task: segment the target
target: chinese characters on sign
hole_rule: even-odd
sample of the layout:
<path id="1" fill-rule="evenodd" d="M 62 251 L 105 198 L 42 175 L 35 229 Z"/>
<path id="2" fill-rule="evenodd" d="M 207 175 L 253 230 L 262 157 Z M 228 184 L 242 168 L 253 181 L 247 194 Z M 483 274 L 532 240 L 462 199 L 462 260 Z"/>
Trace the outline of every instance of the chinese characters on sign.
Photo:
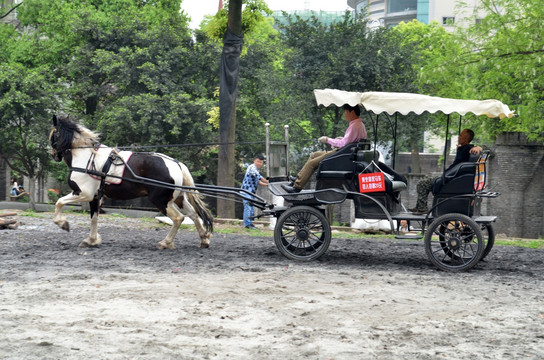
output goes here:
<path id="1" fill-rule="evenodd" d="M 373 173 L 359 174 L 359 188 L 361 193 L 376 192 L 380 192 L 385 191 L 385 186 L 384 177 L 383 173 Z"/>

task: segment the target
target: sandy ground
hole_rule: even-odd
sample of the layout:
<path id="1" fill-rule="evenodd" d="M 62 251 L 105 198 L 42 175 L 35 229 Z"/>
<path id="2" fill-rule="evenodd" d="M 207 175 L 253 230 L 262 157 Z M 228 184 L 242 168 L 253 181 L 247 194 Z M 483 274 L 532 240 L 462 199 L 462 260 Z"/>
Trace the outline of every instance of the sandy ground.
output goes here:
<path id="1" fill-rule="evenodd" d="M 544 251 L 510 247 L 495 247 L 487 259 L 470 272 L 458 274 L 437 271 L 427 259 L 421 242 L 374 239 L 347 240 L 335 237 L 328 252 L 318 261 L 300 263 L 287 260 L 276 249 L 272 237 L 253 237 L 243 231 L 238 234 L 215 234 L 210 249 L 199 249 L 198 235 L 191 230 L 181 230 L 177 237 L 175 250 L 155 251 L 155 244 L 166 235 L 167 226 L 139 219 L 109 219 L 101 222 L 102 246 L 90 249 L 77 246 L 89 231 L 89 220 L 82 215 L 68 215 L 73 229 L 69 234 L 52 224 L 52 214 L 45 213 L 37 217 L 20 217 L 21 225 L 17 230 L 0 230 L 0 359 L 402 359 L 544 359 Z"/>

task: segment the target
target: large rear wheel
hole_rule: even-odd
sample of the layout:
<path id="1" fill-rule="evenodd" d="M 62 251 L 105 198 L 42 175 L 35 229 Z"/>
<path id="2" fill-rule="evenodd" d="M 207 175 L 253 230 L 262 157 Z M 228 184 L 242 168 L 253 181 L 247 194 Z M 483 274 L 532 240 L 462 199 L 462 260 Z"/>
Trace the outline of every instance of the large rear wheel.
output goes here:
<path id="1" fill-rule="evenodd" d="M 434 220 L 430 225 L 425 235 L 425 250 L 427 255 L 431 262 L 439 268 L 446 271 L 462 271 L 471 269 L 478 263 L 482 256 L 486 245 L 485 240 L 482 234 L 481 226 L 465 215 L 453 213 L 451 214 L 446 214 Z"/>
<path id="2" fill-rule="evenodd" d="M 493 247 L 494 246 L 495 236 L 495 232 L 491 223 L 487 223 L 489 224 L 485 224 L 481 225 L 482 233 L 486 242 L 486 246 L 483 253 L 481 260 L 485 258 L 489 253 Z"/>
<path id="3" fill-rule="evenodd" d="M 274 232 L 274 238 L 276 246 L 281 253 L 288 258 L 295 260 L 313 260 L 318 258 L 326 252 L 331 242 L 331 230 L 328 222 L 320 210 L 309 206 L 295 206 L 285 211 L 279 218 L 276 224 Z"/>

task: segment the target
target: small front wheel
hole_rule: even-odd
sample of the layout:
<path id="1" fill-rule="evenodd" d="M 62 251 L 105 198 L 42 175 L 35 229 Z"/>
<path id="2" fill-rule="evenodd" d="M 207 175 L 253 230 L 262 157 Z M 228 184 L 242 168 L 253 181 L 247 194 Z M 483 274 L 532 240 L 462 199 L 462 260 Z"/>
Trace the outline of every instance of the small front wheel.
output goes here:
<path id="1" fill-rule="evenodd" d="M 480 225 L 467 216 L 462 214 L 451 213 L 453 214 L 446 214 L 438 218 L 431 223 L 425 235 L 425 250 L 427 255 L 431 262 L 441 269 L 447 271 L 462 271 L 471 269 L 479 262 L 486 246 Z"/>
<path id="2" fill-rule="evenodd" d="M 290 259 L 297 260 L 313 260 L 318 258 L 326 252 L 331 242 L 331 230 L 328 222 L 322 212 L 315 208 L 308 206 L 295 206 L 285 211 L 279 218 L 275 227 L 274 234 L 275 243 L 279 251 L 285 256 Z"/>

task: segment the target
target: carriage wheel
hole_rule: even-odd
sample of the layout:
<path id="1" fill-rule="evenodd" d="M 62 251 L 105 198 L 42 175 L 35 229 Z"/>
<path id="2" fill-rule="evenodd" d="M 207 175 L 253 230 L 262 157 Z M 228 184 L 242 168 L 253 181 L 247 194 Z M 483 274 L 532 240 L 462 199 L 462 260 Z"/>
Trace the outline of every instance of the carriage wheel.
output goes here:
<path id="1" fill-rule="evenodd" d="M 330 226 L 324 215 L 318 210 L 312 207 L 306 206 L 296 206 L 285 211 L 279 218 L 275 227 L 274 234 L 275 243 L 280 252 L 289 259 L 298 260 L 313 260 L 318 258 L 326 252 L 331 242 L 331 231 Z"/>
<path id="2" fill-rule="evenodd" d="M 425 251 L 432 263 L 442 270 L 451 271 L 459 271 L 468 270 L 474 267 L 481 258 L 484 251 L 485 241 L 479 225 L 467 216 L 460 214 L 447 214 L 438 218 L 430 224 L 425 235 Z"/>
<path id="3" fill-rule="evenodd" d="M 483 234 L 486 241 L 486 246 L 482 255 L 481 259 L 484 259 L 489 253 L 493 247 L 494 245 L 495 237 L 495 233 L 492 224 L 488 223 L 489 224 L 482 224 L 481 228 L 482 230 L 482 234 Z"/>

